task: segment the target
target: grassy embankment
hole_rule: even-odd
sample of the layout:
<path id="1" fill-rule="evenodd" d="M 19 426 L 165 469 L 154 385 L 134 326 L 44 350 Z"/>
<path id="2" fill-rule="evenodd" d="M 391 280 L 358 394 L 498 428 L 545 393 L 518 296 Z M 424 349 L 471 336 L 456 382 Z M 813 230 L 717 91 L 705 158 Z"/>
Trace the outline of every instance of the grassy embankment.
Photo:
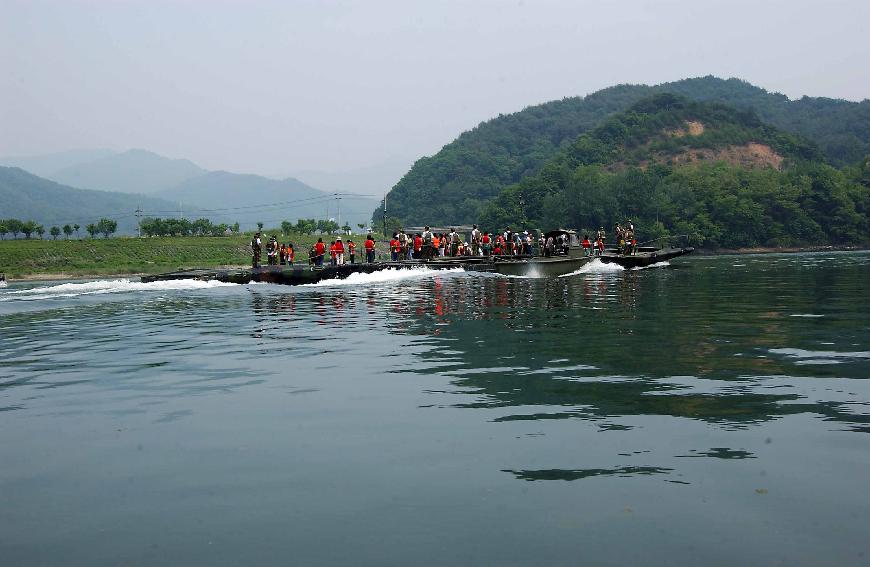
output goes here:
<path id="1" fill-rule="evenodd" d="M 0 241 L 0 272 L 12 279 L 39 276 L 62 276 L 75 277 L 151 273 L 199 267 L 250 266 L 251 258 L 249 245 L 252 235 L 243 234 L 226 237 L 190 237 L 120 238 L 69 240 L 8 239 Z M 293 234 L 278 240 L 292 242 L 296 249 L 297 261 L 307 261 L 307 249 L 317 240 L 317 235 L 301 235 Z"/>

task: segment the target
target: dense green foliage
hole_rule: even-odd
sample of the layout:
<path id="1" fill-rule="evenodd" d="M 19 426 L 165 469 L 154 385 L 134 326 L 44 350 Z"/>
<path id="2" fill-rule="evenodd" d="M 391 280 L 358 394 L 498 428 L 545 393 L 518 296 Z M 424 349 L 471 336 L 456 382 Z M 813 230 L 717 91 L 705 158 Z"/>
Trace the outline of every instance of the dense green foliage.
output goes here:
<path id="1" fill-rule="evenodd" d="M 786 131 L 803 135 L 816 143 L 832 164 L 839 165 L 857 162 L 870 151 L 870 100 L 859 103 L 833 99 L 805 97 L 795 101 L 736 79 L 723 80 L 713 77 L 702 77 L 654 86 L 638 85 L 621 85 L 602 90 L 584 97 L 574 97 L 527 108 L 519 112 L 494 118 L 461 135 L 434 156 L 420 159 L 390 192 L 387 199 L 388 214 L 410 224 L 475 223 L 485 202 L 497 195 L 501 189 L 539 171 L 543 165 L 582 133 L 594 128 L 611 115 L 625 110 L 640 100 L 656 93 L 671 92 L 699 101 L 716 101 L 740 108 L 753 110 L 763 121 Z M 384 212 L 379 207 L 373 215 L 373 222 L 379 225 Z"/>
<path id="2" fill-rule="evenodd" d="M 866 242 L 870 209 L 868 163 L 841 171 L 818 160 L 819 154 L 813 145 L 765 125 L 751 113 L 712 103 L 698 103 L 670 95 L 659 95 L 643 101 L 576 140 L 535 175 L 509 187 L 487 206 L 479 220 L 489 228 L 525 225 L 532 227 L 572 226 L 591 231 L 603 225 L 609 232 L 615 223 L 632 217 L 641 241 L 672 235 L 688 235 L 692 243 L 708 247 L 776 246 Z M 737 147 L 750 141 L 767 144 L 784 157 L 782 171 L 772 167 L 747 168 L 718 161 L 675 166 L 667 158 L 693 148 L 717 149 Z M 665 134 L 691 120 L 701 121 L 707 128 L 702 135 L 677 137 Z M 655 157 L 645 168 L 633 166 Z"/>
<path id="3" fill-rule="evenodd" d="M 239 231 L 238 222 L 232 227 L 224 223 L 215 224 L 205 217 L 192 221 L 188 219 L 160 218 L 147 217 L 140 222 L 141 233 L 146 236 L 223 236 L 228 233 Z"/>

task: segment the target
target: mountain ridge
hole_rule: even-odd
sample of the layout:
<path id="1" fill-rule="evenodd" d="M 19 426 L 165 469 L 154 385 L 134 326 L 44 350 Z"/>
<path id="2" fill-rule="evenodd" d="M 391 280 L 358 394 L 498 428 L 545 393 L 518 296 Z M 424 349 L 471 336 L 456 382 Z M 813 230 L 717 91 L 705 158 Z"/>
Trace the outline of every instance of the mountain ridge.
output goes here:
<path id="1" fill-rule="evenodd" d="M 174 186 L 189 179 L 207 172 L 189 160 L 181 158 L 169 158 L 147 150 L 139 149 L 132 149 L 96 160 L 67 167 L 53 173 L 49 178 L 59 183 L 73 187 L 117 192 L 151 194 Z"/>
<path id="2" fill-rule="evenodd" d="M 142 209 L 144 214 L 156 216 L 174 216 L 177 210 L 172 203 L 155 197 L 69 187 L 32 174 L 20 168 L 0 166 L 0 218 L 18 218 L 22 220 L 33 220 L 47 227 L 68 224 L 79 224 L 82 228 L 87 224 L 96 222 L 102 217 L 118 220 L 118 233 L 133 234 L 136 230 L 136 209 Z"/>
<path id="3" fill-rule="evenodd" d="M 803 97 L 793 101 L 781 93 L 772 93 L 740 79 L 721 79 L 709 75 L 651 86 L 623 84 L 605 88 L 582 97 L 568 97 L 525 108 L 517 112 L 492 118 L 461 134 L 434 155 L 420 158 L 388 194 L 388 215 L 409 224 L 474 222 L 487 201 L 496 196 L 502 188 L 539 171 L 547 161 L 581 134 L 598 125 L 610 115 L 623 111 L 646 96 L 663 92 L 671 92 L 701 101 L 715 101 L 755 111 L 762 120 L 787 131 L 805 135 L 816 141 L 831 161 L 839 165 L 856 162 L 870 151 L 870 100 L 854 102 L 837 99 Z M 379 220 L 384 211 L 379 206 L 372 216 Z"/>
<path id="4" fill-rule="evenodd" d="M 666 92 L 644 99 L 578 138 L 548 162 L 539 172 L 507 187 L 485 206 L 479 222 L 490 229 L 506 226 L 569 226 L 590 232 L 602 225 L 608 232 L 618 222 L 634 218 L 640 240 L 651 240 L 678 234 L 688 235 L 693 244 L 710 247 L 783 246 L 802 244 L 843 244 L 865 242 L 870 220 L 870 158 L 860 166 L 841 171 L 824 162 L 822 153 L 815 144 L 762 122 L 755 113 L 712 102 L 699 102 Z M 729 161 L 721 157 L 742 148 L 757 152 L 750 163 Z"/>

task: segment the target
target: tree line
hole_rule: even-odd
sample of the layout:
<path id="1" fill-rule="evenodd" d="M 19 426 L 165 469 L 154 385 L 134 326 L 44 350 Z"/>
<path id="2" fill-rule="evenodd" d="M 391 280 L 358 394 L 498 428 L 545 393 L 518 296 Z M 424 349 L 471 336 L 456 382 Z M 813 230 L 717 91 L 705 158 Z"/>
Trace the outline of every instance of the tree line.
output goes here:
<path id="1" fill-rule="evenodd" d="M 281 224 L 282 233 L 286 234 L 292 232 L 309 235 L 317 232 L 331 235 L 336 233 L 340 230 L 346 234 L 350 233 L 351 229 L 350 225 L 346 222 L 341 226 L 334 220 L 297 219 L 295 224 L 285 220 Z M 365 227 L 365 223 L 356 225 L 361 229 Z M 263 227 L 263 223 L 257 223 L 261 231 Z"/>
<path id="2" fill-rule="evenodd" d="M 151 237 L 156 236 L 223 236 L 240 232 L 239 222 L 230 225 L 225 223 L 216 224 L 205 218 L 196 219 L 192 221 L 184 218 L 179 219 L 171 218 L 159 218 L 145 217 L 140 223 L 140 229 L 143 235 Z"/>
<path id="3" fill-rule="evenodd" d="M 37 234 L 41 240 L 46 232 L 45 226 L 32 220 L 23 221 L 15 218 L 0 219 L 0 239 L 5 239 L 7 234 L 11 234 L 17 240 L 19 235 L 23 235 L 26 239 L 31 239 L 33 234 Z M 98 222 L 87 224 L 85 229 L 92 239 L 101 234 L 106 238 L 117 231 L 117 222 L 111 219 L 101 218 Z M 49 233 L 55 241 L 63 233 L 68 240 L 74 232 L 78 239 L 81 226 L 77 224 L 66 224 L 62 227 L 53 226 L 49 229 Z"/>
<path id="4" fill-rule="evenodd" d="M 687 234 L 695 245 L 717 248 L 867 243 L 870 226 L 870 155 L 861 163 L 838 169 L 824 162 L 814 145 L 761 123 L 753 114 L 710 103 L 702 104 L 664 93 L 638 103 L 631 111 L 612 117 L 593 131 L 578 138 L 536 174 L 506 188 L 485 206 L 479 220 L 487 226 L 576 227 L 592 232 L 601 225 L 609 232 L 616 222 L 633 219 L 640 241 Z M 750 140 L 767 144 L 784 157 L 783 168 L 748 168 L 721 161 L 680 165 L 669 158 L 677 153 L 702 147 L 715 149 L 743 144 Z M 692 137 L 670 138 L 661 132 L 693 118 L 709 126 L 704 134 Z"/>

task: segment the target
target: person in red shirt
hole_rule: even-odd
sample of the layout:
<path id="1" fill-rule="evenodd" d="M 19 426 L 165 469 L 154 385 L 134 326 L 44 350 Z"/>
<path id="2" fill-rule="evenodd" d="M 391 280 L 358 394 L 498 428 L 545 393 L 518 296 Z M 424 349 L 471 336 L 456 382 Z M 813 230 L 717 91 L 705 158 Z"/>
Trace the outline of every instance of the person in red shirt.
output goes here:
<path id="1" fill-rule="evenodd" d="M 366 259 L 367 263 L 373 263 L 375 258 L 375 242 L 373 238 L 372 234 L 369 233 L 364 244 L 366 252 Z"/>
<path id="2" fill-rule="evenodd" d="M 502 250 L 500 245 L 497 241 L 495 249 L 493 250 L 493 254 L 496 255 L 500 255 L 502 254 Z"/>
<path id="3" fill-rule="evenodd" d="M 399 255 L 401 248 L 401 244 L 396 233 L 394 233 L 392 238 L 389 243 L 390 250 L 391 254 L 391 260 L 394 262 L 398 261 Z"/>
<path id="4" fill-rule="evenodd" d="M 491 248 L 492 241 L 488 233 L 485 232 L 481 239 L 482 250 L 484 256 L 489 256 Z"/>
<path id="5" fill-rule="evenodd" d="M 322 238 L 318 238 L 318 240 L 314 247 L 315 253 L 315 265 L 320 267 L 324 266 L 323 265 L 324 256 L 326 251 L 326 247 L 323 242 Z"/>
<path id="6" fill-rule="evenodd" d="M 584 235 L 584 238 L 582 242 L 582 247 L 584 251 L 584 256 L 589 256 L 591 252 L 591 244 L 588 235 Z"/>

